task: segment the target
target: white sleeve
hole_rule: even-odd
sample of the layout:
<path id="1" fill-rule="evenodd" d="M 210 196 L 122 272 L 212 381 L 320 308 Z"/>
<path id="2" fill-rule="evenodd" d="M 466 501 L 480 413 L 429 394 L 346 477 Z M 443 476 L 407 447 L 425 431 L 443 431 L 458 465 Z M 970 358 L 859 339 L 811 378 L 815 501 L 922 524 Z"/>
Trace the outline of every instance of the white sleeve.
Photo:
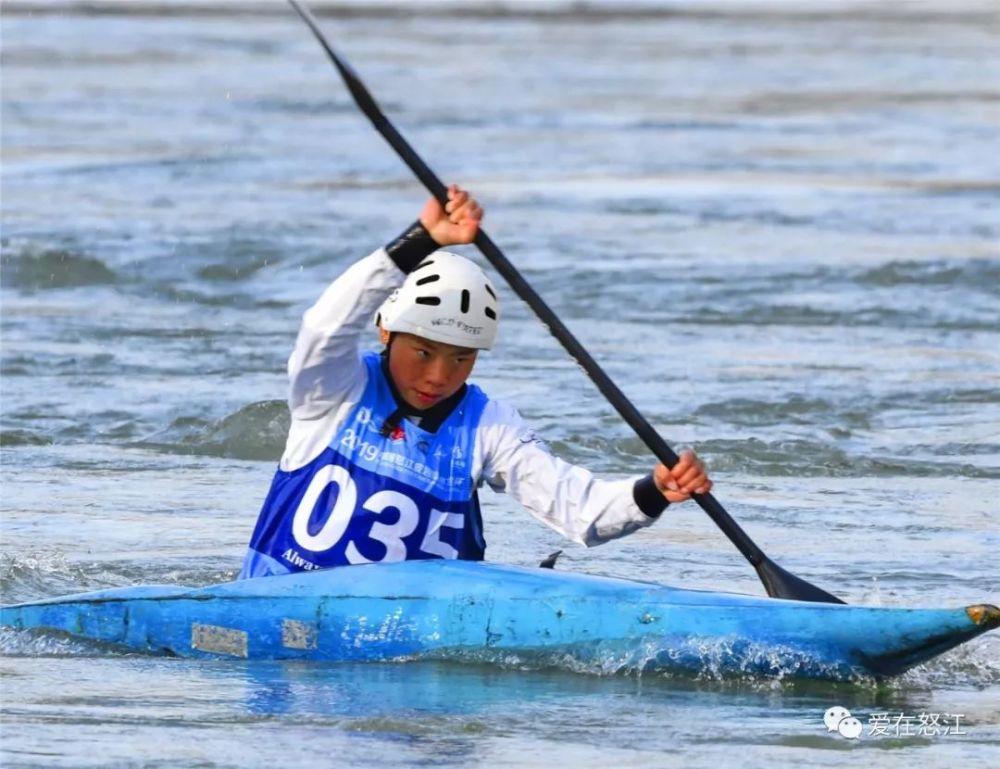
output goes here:
<path id="1" fill-rule="evenodd" d="M 476 480 L 485 482 L 494 490 L 512 495 L 538 519 L 571 540 L 591 546 L 624 536 L 652 523 L 657 519 L 642 512 L 632 498 L 636 478 L 617 481 L 600 480 L 587 470 L 555 457 L 513 408 L 497 401 L 489 401 L 477 429 L 475 468 L 482 468 Z"/>
<path id="2" fill-rule="evenodd" d="M 339 406 L 347 393 L 355 389 L 364 376 L 364 367 L 360 359 L 359 343 L 366 331 L 374 335 L 373 316 L 381 304 L 393 290 L 402 284 L 405 276 L 382 248 L 353 265 L 327 288 L 316 303 L 305 312 L 295 346 L 288 362 L 288 372 L 290 383 L 289 406 L 293 419 L 314 419 L 328 413 Z"/>
<path id="3" fill-rule="evenodd" d="M 290 386 L 288 402 L 291 415 L 291 423 L 280 467 L 287 472 L 303 466 L 320 454 L 334 434 L 337 426 L 361 397 L 367 378 L 359 347 L 366 334 L 374 335 L 373 316 L 388 295 L 404 281 L 405 275 L 382 248 L 353 265 L 327 288 L 316 303 L 305 312 L 294 349 L 288 362 Z"/>

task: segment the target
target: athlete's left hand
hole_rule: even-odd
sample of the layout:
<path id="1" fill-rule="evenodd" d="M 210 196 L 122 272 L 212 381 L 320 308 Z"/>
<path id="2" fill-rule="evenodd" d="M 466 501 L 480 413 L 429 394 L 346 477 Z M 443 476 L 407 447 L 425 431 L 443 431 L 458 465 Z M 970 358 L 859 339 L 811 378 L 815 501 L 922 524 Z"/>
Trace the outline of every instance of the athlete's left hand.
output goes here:
<path id="1" fill-rule="evenodd" d="M 686 451 L 681 454 L 678 462 L 673 468 L 669 469 L 663 464 L 657 464 L 653 471 L 654 479 L 657 487 L 667 500 L 672 503 L 678 503 L 688 500 L 693 493 L 701 494 L 708 493 L 713 485 L 707 474 L 704 464 L 693 451 Z"/>

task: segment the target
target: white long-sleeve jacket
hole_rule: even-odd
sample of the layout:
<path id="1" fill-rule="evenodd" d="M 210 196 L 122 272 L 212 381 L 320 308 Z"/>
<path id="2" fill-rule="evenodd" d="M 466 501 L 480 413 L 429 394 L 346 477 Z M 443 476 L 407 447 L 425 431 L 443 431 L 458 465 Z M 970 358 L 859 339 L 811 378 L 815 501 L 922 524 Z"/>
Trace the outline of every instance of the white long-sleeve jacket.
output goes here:
<path id="1" fill-rule="evenodd" d="M 290 473 L 318 457 L 363 395 L 368 375 L 358 348 L 364 335 L 372 334 L 374 313 L 389 294 L 403 282 L 405 275 L 382 248 L 356 263 L 330 285 L 305 315 L 289 362 L 291 427 L 279 468 Z M 553 456 L 513 407 L 492 399 L 487 403 L 476 432 L 471 472 L 475 485 L 487 484 L 496 491 L 511 494 L 534 516 L 571 540 L 591 546 L 629 534 L 654 522 L 656 512 L 649 516 L 638 507 L 633 493 L 637 480 L 604 481 L 594 477 L 589 471 Z"/>

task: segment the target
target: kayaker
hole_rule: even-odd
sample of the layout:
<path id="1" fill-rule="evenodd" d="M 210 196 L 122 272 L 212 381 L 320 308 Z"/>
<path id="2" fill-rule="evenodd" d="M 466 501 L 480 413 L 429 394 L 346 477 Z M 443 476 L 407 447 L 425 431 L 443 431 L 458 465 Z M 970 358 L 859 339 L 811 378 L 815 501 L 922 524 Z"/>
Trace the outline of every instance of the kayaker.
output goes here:
<path id="1" fill-rule="evenodd" d="M 648 476 L 608 482 L 554 456 L 513 407 L 491 398 L 468 380 L 479 352 L 493 347 L 500 311 L 495 290 L 486 275 L 469 259 L 437 249 L 473 242 L 484 210 L 466 191 L 452 185 L 445 208 L 431 198 L 416 222 L 394 241 L 348 268 L 305 314 L 289 364 L 291 424 L 286 447 L 255 527 L 240 576 L 245 578 L 369 562 L 440 558 L 482 560 L 486 547 L 476 489 L 482 484 L 512 495 L 537 518 L 570 539 L 592 547 L 652 524 L 668 505 L 711 490 L 712 484 L 699 458 L 688 450 L 672 470 L 658 464 Z M 374 316 L 383 352 L 358 352 Z"/>

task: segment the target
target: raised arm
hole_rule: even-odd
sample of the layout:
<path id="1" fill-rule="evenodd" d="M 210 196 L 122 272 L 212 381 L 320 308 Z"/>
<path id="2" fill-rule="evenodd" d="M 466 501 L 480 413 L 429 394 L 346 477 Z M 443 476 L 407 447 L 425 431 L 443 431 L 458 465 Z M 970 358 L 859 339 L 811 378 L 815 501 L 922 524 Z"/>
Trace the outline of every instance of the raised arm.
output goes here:
<path id="1" fill-rule="evenodd" d="M 315 304 L 305 312 L 294 350 L 288 362 L 290 383 L 289 406 L 294 419 L 307 420 L 319 418 L 336 408 L 363 383 L 364 371 L 359 355 L 359 345 L 370 328 L 376 310 L 391 292 L 400 286 L 406 275 L 425 257 L 441 246 L 470 242 L 474 237 L 483 213 L 479 204 L 458 186 L 449 187 L 449 202 L 444 208 L 433 198 L 426 203 L 418 220 L 388 245 L 356 263 L 330 285 Z"/>
<path id="2" fill-rule="evenodd" d="M 353 265 L 327 288 L 316 303 L 305 312 L 294 349 L 287 364 L 290 383 L 289 406 L 293 419 L 306 420 L 319 418 L 342 403 L 347 396 L 362 383 L 364 372 L 358 347 L 365 333 L 374 335 L 371 326 L 375 311 L 390 293 L 403 282 L 405 274 L 385 249 L 380 249 Z"/>

